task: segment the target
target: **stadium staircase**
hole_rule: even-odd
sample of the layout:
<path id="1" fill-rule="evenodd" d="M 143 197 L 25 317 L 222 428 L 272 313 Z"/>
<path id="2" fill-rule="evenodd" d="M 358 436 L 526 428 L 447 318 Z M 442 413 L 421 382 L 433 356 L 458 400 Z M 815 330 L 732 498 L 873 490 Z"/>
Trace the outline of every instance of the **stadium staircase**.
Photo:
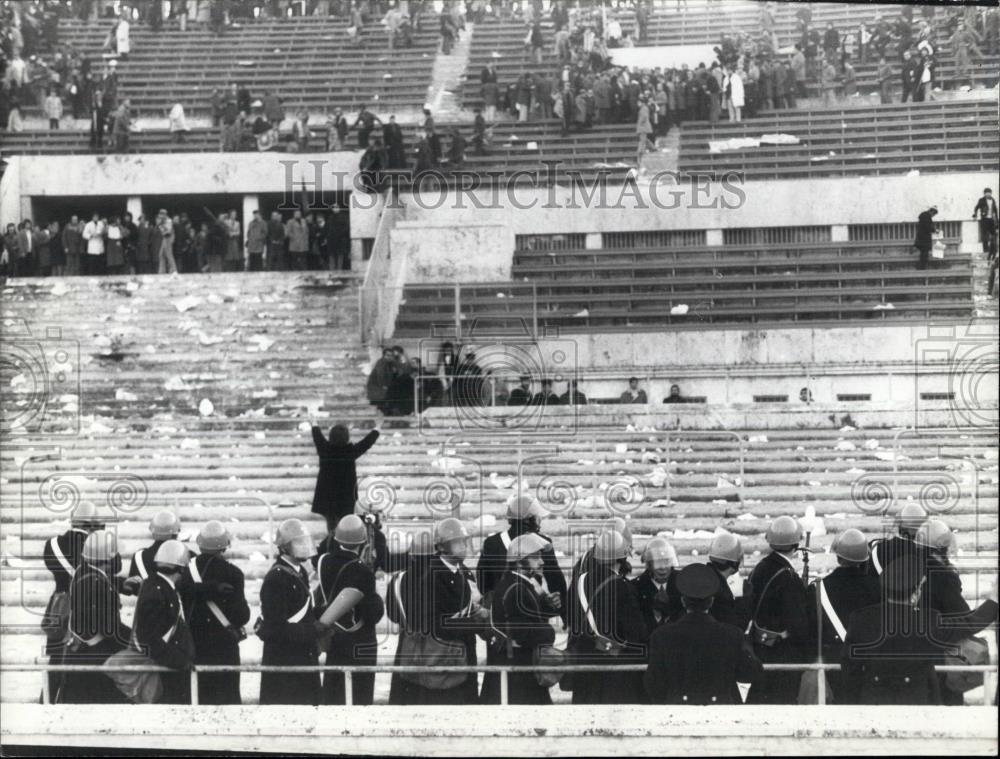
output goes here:
<path id="1" fill-rule="evenodd" d="M 270 274 L 80 278 L 10 281 L 3 287 L 3 370 L 5 434 L 0 485 L 0 526 L 3 534 L 0 573 L 0 663 L 31 663 L 44 649 L 39 622 L 53 585 L 40 560 L 44 540 L 66 529 L 69 510 L 78 498 L 90 498 L 115 515 L 124 557 L 148 542 L 147 521 L 159 507 L 177 510 L 186 540 L 210 517 L 224 520 L 234 535 L 231 557 L 248 575 L 247 592 L 256 619 L 260 582 L 268 566 L 269 534 L 276 520 L 305 518 L 318 539 L 325 525 L 309 513 L 317 465 L 308 425 L 351 424 L 355 440 L 374 420 L 363 394 L 366 364 L 358 329 L 357 279 L 353 276 Z M 359 462 L 362 505 L 383 511 L 391 541 L 452 512 L 455 505 L 478 539 L 503 526 L 503 503 L 516 489 L 518 476 L 553 514 L 544 524 L 566 566 L 613 502 L 631 521 L 638 549 L 654 534 L 668 535 L 685 564 L 703 557 L 717 527 L 741 533 L 751 567 L 759 558 L 767 521 L 780 514 L 804 515 L 810 508 L 820 520 L 812 544 L 824 549 L 837 531 L 854 525 L 873 535 L 883 530 L 881 514 L 912 498 L 941 510 L 958 533 L 959 559 L 970 601 L 985 594 L 972 573 L 981 563 L 995 567 L 997 546 L 997 462 L 994 430 L 897 435 L 892 429 L 856 429 L 846 422 L 839 427 L 697 432 L 612 426 L 596 411 L 577 417 L 571 409 L 549 409 L 547 443 L 468 426 L 469 419 L 440 408 L 430 427 L 385 424 L 380 442 Z M 38 699 L 40 678 L 32 673 L 4 673 L 0 700 L 26 702 Z M 380 623 L 382 660 L 390 661 L 396 644 L 390 624 Z M 253 636 L 242 645 L 244 661 L 259 662 L 260 642 Z M 256 703 L 257 677 L 243 676 L 244 703 Z M 830 567 L 829 554 L 813 556 L 814 571 Z M 378 676 L 377 694 L 384 700 L 389 677 Z M 37 403 L 48 382 L 47 408 Z M 518 266 L 528 266 L 532 259 L 519 254 Z M 135 599 L 124 598 L 127 619 Z"/>

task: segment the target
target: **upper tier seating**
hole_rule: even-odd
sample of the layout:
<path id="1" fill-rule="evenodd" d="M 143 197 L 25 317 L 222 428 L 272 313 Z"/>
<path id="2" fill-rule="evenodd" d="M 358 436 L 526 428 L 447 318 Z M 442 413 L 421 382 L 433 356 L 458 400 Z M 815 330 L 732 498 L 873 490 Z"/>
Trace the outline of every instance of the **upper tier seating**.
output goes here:
<path id="1" fill-rule="evenodd" d="M 541 161 L 560 161 L 560 171 L 571 170 L 587 176 L 603 170 L 610 177 L 621 177 L 635 165 L 635 130 L 627 125 L 598 126 L 562 137 L 557 122 L 534 122 L 524 124 L 502 123 L 496 125 L 486 155 L 477 156 L 471 141 L 471 128 L 466 123 L 458 126 L 467 143 L 466 160 L 461 169 L 467 171 L 501 171 L 509 173 L 521 170 L 544 173 L 546 168 Z M 10 154 L 57 154 L 89 152 L 87 132 L 63 130 L 33 130 L 17 133 L 5 133 L 2 140 L 3 152 Z M 130 138 L 130 153 L 219 151 L 219 129 L 197 128 L 189 132 L 183 145 L 176 144 L 166 129 L 135 131 Z M 421 132 L 415 127 L 404 127 L 409 168 L 415 167 L 414 154 Z M 322 125 L 310 130 L 313 138 L 309 152 L 325 152 L 327 126 Z M 445 154 L 451 143 L 449 124 L 437 124 Z M 352 133 L 348 145 L 357 145 Z"/>
<path id="2" fill-rule="evenodd" d="M 193 27 L 182 33 L 178 28 L 165 28 L 158 33 L 136 23 L 132 28 L 131 56 L 119 62 L 120 98 L 130 98 L 133 106 L 141 115 L 163 116 L 176 101 L 182 103 L 188 116 L 209 116 L 211 90 L 227 88 L 232 81 L 248 86 L 254 98 L 271 89 L 281 97 L 287 109 L 304 107 L 312 112 L 330 112 L 339 105 L 346 113 L 364 103 L 377 103 L 380 109 L 420 108 L 425 102 L 438 40 L 432 23 L 427 22 L 420 33 L 415 33 L 413 47 L 388 51 L 384 27 L 372 22 L 363 29 L 364 48 L 353 47 L 346 34 L 347 20 L 324 17 L 298 17 L 290 19 L 262 21 L 231 27 L 219 38 L 206 29 Z M 99 62 L 109 25 L 66 20 L 60 23 L 61 39 Z"/>
<path id="3" fill-rule="evenodd" d="M 756 179 L 898 174 L 913 170 L 929 172 L 969 171 L 998 171 L 998 117 L 996 100 L 971 100 L 801 111 L 776 111 L 739 123 L 688 122 L 682 128 L 678 169 L 682 172 L 737 171 Z M 760 137 L 777 133 L 797 137 L 799 144 L 770 144 L 711 152 L 710 141 Z"/>
<path id="4" fill-rule="evenodd" d="M 693 328 L 730 323 L 783 324 L 805 321 L 834 322 L 855 320 L 866 322 L 972 315 L 972 258 L 956 253 L 956 241 L 951 239 L 946 257 L 925 271 L 916 271 L 911 240 L 877 242 L 831 243 L 794 243 L 779 245 L 686 246 L 650 249 L 519 251 L 510 282 L 462 285 L 458 305 L 463 320 L 486 319 L 491 325 L 517 327 L 537 319 L 539 329 L 550 328 L 569 333 L 670 328 Z M 406 286 L 396 326 L 397 337 L 429 335 L 434 324 L 451 325 L 456 315 L 454 284 Z"/>
<path id="5" fill-rule="evenodd" d="M 554 28 L 546 15 L 542 27 L 546 43 L 541 67 L 535 63 L 524 43 L 526 27 L 521 20 L 501 20 L 489 18 L 474 27 L 462 101 L 470 108 L 481 104 L 480 74 L 486 63 L 495 62 L 502 95 L 503 88 L 525 72 L 534 73 L 543 69 L 555 71 L 559 65 L 553 49 Z M 683 12 L 677 13 L 671 3 L 653 13 L 648 29 L 648 46 L 675 45 L 718 45 L 723 35 L 737 32 L 760 33 L 760 3 L 699 5 L 693 2 Z M 901 10 L 899 5 L 827 3 L 811 4 L 814 27 L 824 31 L 830 20 L 842 34 L 847 30 L 855 31 L 861 22 L 871 22 L 878 14 L 893 23 Z M 955 69 L 948 40 L 941 40 L 937 51 L 938 65 L 934 73 L 934 85 L 949 88 L 967 83 Z M 795 3 L 775 3 L 776 31 L 780 45 L 787 47 L 795 43 Z M 970 71 L 974 84 L 990 87 L 996 86 L 1000 59 L 994 55 L 977 61 Z M 858 86 L 862 92 L 878 91 L 877 59 L 865 63 L 854 60 Z M 619 15 L 624 32 L 635 33 L 632 13 L 626 11 Z M 811 94 L 819 94 L 818 82 L 809 79 L 807 87 Z M 893 81 L 893 88 L 898 92 L 898 81 Z M 699 61 L 692 61 L 689 67 L 694 68 Z M 709 66 L 711 59 L 702 62 Z"/>
<path id="6" fill-rule="evenodd" d="M 84 357 L 74 412 L 71 386 L 58 389 L 62 423 L 75 413 L 81 422 L 78 431 L 60 436 L 59 418 L 30 435 L 5 437 L 0 485 L 0 517 L 5 535 L 0 566 L 0 654 L 4 663 L 31 662 L 44 651 L 39 622 L 53 585 L 41 561 L 43 541 L 63 530 L 76 488 L 80 497 L 121 505 L 116 526 L 125 558 L 149 542 L 147 521 L 160 507 L 177 510 L 186 540 L 208 519 L 223 519 L 235 537 L 230 557 L 246 574 L 252 620 L 257 617 L 260 584 L 267 567 L 268 503 L 274 519 L 305 518 L 318 538 L 324 523 L 308 513 L 318 466 L 307 425 L 347 420 L 356 439 L 373 414 L 362 396 L 355 282 L 272 272 L 262 275 L 209 275 L 21 280 L 3 287 L 3 317 L 25 319 L 36 337 L 48 326 L 62 327 L 61 341 L 78 341 Z M 363 504 L 379 496 L 367 486 L 381 482 L 393 505 L 385 518 L 390 536 L 424 527 L 440 516 L 442 486 L 461 497 L 461 518 L 470 521 L 475 542 L 504 526 L 502 515 L 521 461 L 533 457 L 521 473 L 547 509 L 557 512 L 561 492 L 573 507 L 544 523 L 567 572 L 580 536 L 589 536 L 608 513 L 601 483 L 613 493 L 636 493 L 630 520 L 638 550 L 658 532 L 670 537 L 683 564 L 702 560 L 718 526 L 742 535 L 749 571 L 760 558 L 767 521 L 783 513 L 801 517 L 810 506 L 825 523 L 811 541 L 822 550 L 842 528 L 859 527 L 874 537 L 884 530 L 882 512 L 910 498 L 932 498 L 956 533 L 965 594 L 972 601 L 987 589 L 976 585 L 975 560 L 996 566 L 997 500 L 995 430 L 905 435 L 895 443 L 893 429 L 766 429 L 767 434 L 582 428 L 553 445 L 467 433 L 454 416 L 441 414 L 430 429 L 385 429 L 381 440 L 359 463 Z M 40 676 L 7 672 L 0 681 L 0 701 L 37 700 Z M 379 624 L 381 662 L 390 663 L 395 646 L 394 627 L 385 619 Z M 241 647 L 243 662 L 260 662 L 261 643 L 253 634 Z M 257 703 L 257 676 L 242 678 L 245 703 Z M 813 574 L 832 568 L 832 555 L 820 552 L 812 557 Z M 376 697 L 384 703 L 389 677 L 379 675 Z M 201 299 L 182 313 L 176 305 L 184 297 Z M 125 597 L 124 617 L 130 621 L 135 598 Z M 942 483 L 944 496 L 928 496 L 932 482 Z M 204 397 L 215 405 L 209 416 L 198 409 Z M 14 339 L 10 324 L 4 323 L 5 346 Z M 566 409 L 551 409 L 552 425 Z M 55 488 L 50 476 L 61 477 L 65 487 Z"/>

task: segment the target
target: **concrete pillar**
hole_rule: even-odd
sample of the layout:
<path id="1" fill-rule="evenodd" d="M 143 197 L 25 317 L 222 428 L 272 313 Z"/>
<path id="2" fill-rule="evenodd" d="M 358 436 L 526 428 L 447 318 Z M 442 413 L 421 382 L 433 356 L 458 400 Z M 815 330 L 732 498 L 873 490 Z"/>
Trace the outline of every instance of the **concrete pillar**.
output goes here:
<path id="1" fill-rule="evenodd" d="M 590 250 L 603 249 L 603 237 L 602 233 L 587 233 L 585 239 L 585 249 Z"/>
<path id="2" fill-rule="evenodd" d="M 706 242 L 707 246 L 722 246 L 724 242 L 723 230 L 719 229 L 708 229 L 706 232 Z"/>
<path id="3" fill-rule="evenodd" d="M 143 215 L 143 202 L 141 196 L 129 196 L 126 201 L 126 212 L 131 214 L 133 219 L 133 223 L 137 223 L 139 218 Z"/>
<path id="4" fill-rule="evenodd" d="M 243 240 L 244 250 L 246 243 L 247 231 L 249 224 L 253 217 L 253 212 L 259 209 L 259 199 L 257 195 L 253 194 L 243 195 L 242 208 L 242 220 Z"/>
<path id="5" fill-rule="evenodd" d="M 831 242 L 849 242 L 849 230 L 847 225 L 831 225 Z"/>
<path id="6" fill-rule="evenodd" d="M 979 230 L 978 221 L 970 220 L 963 220 L 961 223 L 961 240 L 959 249 L 961 253 L 968 253 L 970 254 L 982 251 L 982 246 L 979 240 Z"/>
<path id="7" fill-rule="evenodd" d="M 359 238 L 352 238 L 351 243 L 351 267 L 352 271 L 363 271 L 367 264 L 364 260 L 363 253 L 363 240 Z"/>

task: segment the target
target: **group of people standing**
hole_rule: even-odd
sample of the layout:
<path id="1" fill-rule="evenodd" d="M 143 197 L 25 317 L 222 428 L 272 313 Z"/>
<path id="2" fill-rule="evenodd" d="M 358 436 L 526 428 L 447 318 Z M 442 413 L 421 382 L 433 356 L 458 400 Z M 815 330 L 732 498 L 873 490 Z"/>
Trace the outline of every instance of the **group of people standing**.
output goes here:
<path id="1" fill-rule="evenodd" d="M 681 568 L 676 550 L 665 537 L 647 540 L 641 552 L 642 571 L 633 573 L 634 545 L 629 523 L 619 516 L 599 524 L 593 545 L 564 574 L 551 539 L 540 531 L 545 512 L 533 497 L 515 494 L 506 503 L 507 528 L 484 538 L 474 571 L 466 566 L 473 538 L 462 521 L 450 516 L 413 533 L 408 546 L 388 546 L 377 517 L 342 512 L 357 484 L 344 479 L 346 500 L 326 513 L 329 533 L 317 548 L 309 528 L 297 518 L 282 521 L 272 538 L 279 554 L 263 580 L 254 632 L 263 642 L 263 666 L 318 666 L 323 652 L 326 665 L 367 666 L 378 664 L 376 626 L 386 614 L 399 630 L 393 663 L 411 668 L 391 676 L 390 704 L 494 704 L 502 701 L 499 676 L 427 668 L 476 666 L 478 638 L 486 641 L 487 665 L 536 666 L 536 671 L 508 675 L 509 704 L 551 704 L 550 688 L 558 682 L 577 704 L 657 703 L 694 705 L 811 703 L 815 677 L 793 669 L 767 670 L 761 664 L 840 663 L 828 673 L 828 701 L 837 704 L 961 704 L 976 678 L 956 678 L 934 671 L 963 642 L 997 619 L 996 584 L 987 601 L 973 611 L 964 600 L 958 572 L 948 559 L 956 540 L 946 524 L 910 503 L 896 516 L 897 534 L 869 542 L 856 528 L 842 531 L 831 545 L 838 567 L 812 583 L 796 561 L 804 540 L 802 526 L 790 515 L 772 519 L 765 536 L 769 550 L 743 579 L 744 550 L 738 536 L 719 530 L 705 560 Z M 151 690 L 103 671 L 50 672 L 49 693 L 60 703 L 189 702 L 191 668 L 198 664 L 237 664 L 250 615 L 241 570 L 224 558 L 231 538 L 221 522 L 208 522 L 197 532 L 197 554 L 179 541 L 180 521 L 169 510 L 155 514 L 148 526 L 154 542 L 134 555 L 125 576 L 115 537 L 91 503 L 82 503 L 73 511 L 70 530 L 46 542 L 45 563 L 57 582 L 45 619 L 49 659 L 56 664 L 136 663 L 135 657 L 169 668 Z M 260 704 L 345 704 L 345 677 L 340 671 L 283 673 L 280 669 L 260 675 Z M 239 671 L 198 675 L 200 704 L 241 703 Z M 354 673 L 350 702 L 362 706 L 374 702 L 375 673 Z M 347 435 L 330 433 L 331 450 L 320 449 L 321 460 L 335 458 L 352 446 Z M 545 664 L 599 665 L 600 671 L 546 673 Z M 121 619 L 121 595 L 138 596 L 131 628 Z M 384 599 L 376 589 L 376 572 L 389 575 Z M 565 650 L 554 646 L 559 630 L 569 632 Z M 375 431 L 353 448 L 370 446 L 378 436 Z"/>

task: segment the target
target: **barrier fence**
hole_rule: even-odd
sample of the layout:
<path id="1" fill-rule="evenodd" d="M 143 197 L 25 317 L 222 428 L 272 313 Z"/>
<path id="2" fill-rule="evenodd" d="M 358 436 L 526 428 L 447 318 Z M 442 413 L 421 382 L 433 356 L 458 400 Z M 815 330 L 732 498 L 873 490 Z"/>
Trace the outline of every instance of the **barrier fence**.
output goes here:
<path id="1" fill-rule="evenodd" d="M 508 705 L 508 674 L 515 673 L 627 672 L 646 672 L 647 664 L 530 666 L 489 665 L 438 666 L 392 665 L 317 665 L 283 666 L 255 664 L 234 665 L 196 665 L 189 671 L 191 683 L 191 705 L 198 706 L 198 674 L 204 673 L 240 672 L 298 674 L 333 672 L 344 673 L 345 705 L 353 705 L 353 674 L 433 673 L 454 672 L 500 674 L 500 705 Z M 166 667 L 151 665 L 109 666 L 95 665 L 57 665 L 36 663 L 7 665 L 0 667 L 0 672 L 148 672 L 177 673 L 178 671 Z M 832 663 L 764 663 L 764 671 L 817 671 L 817 705 L 826 705 L 826 671 L 840 670 L 840 665 Z M 996 692 L 998 664 L 983 665 L 934 665 L 938 673 L 957 672 L 984 672 L 983 705 L 991 705 L 990 696 Z M 49 678 L 43 677 L 42 704 L 50 704 Z"/>

